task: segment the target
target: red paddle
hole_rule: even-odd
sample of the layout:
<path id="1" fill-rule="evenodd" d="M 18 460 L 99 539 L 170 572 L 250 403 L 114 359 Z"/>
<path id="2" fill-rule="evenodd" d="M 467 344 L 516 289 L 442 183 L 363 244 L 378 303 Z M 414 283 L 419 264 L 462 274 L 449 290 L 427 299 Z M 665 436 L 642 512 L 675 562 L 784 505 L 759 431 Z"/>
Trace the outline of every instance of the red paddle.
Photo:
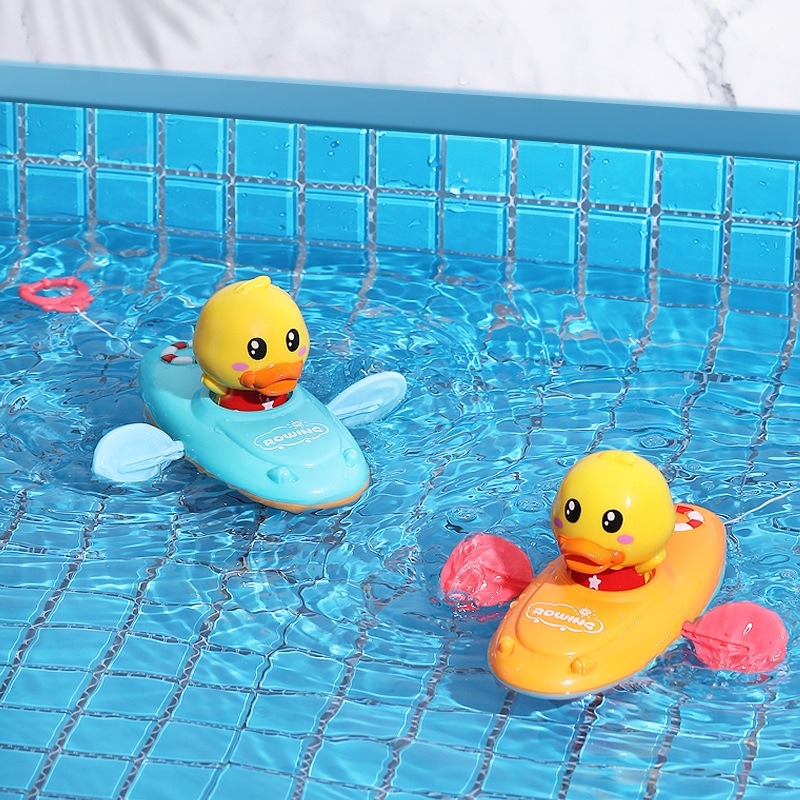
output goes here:
<path id="1" fill-rule="evenodd" d="M 461 609 L 472 609 L 500 605 L 518 597 L 533 579 L 533 572 L 527 555 L 519 547 L 500 537 L 482 533 L 478 533 L 460 542 L 448 559 L 441 572 L 440 585 L 449 604 Z"/>
<path id="2" fill-rule="evenodd" d="M 744 601 L 721 604 L 693 622 L 686 622 L 682 629 L 682 634 L 693 642 L 697 656 L 705 665 L 713 669 L 733 670 L 743 672 L 756 672 L 767 671 L 778 665 L 786 655 L 787 633 L 782 621 L 776 613 L 755 603 Z"/>

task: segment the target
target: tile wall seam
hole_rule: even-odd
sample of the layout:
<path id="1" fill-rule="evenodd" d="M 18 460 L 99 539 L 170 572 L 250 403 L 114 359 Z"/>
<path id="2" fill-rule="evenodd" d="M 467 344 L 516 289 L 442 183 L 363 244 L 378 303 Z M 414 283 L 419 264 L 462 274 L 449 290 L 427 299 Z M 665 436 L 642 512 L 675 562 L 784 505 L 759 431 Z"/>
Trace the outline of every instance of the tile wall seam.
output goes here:
<path id="1" fill-rule="evenodd" d="M 224 224 L 224 230 L 226 247 L 225 252 L 225 271 L 222 281 L 228 283 L 232 281 L 234 277 L 236 252 L 236 228 L 237 224 L 236 209 L 236 193 L 237 183 L 235 175 L 236 137 L 236 124 L 233 118 L 226 120 L 227 137 L 226 160 L 227 169 L 225 177 L 226 183 L 226 214 Z"/>
<path id="2" fill-rule="evenodd" d="M 598 427 L 588 448 L 588 452 L 593 452 L 602 442 L 604 434 L 616 426 L 616 412 L 622 405 L 631 386 L 630 377 L 638 372 L 638 362 L 650 343 L 652 328 L 658 312 L 658 267 L 662 173 L 663 155 L 661 151 L 655 151 L 652 181 L 652 200 L 648 215 L 650 222 L 650 245 L 647 272 L 648 309 L 644 322 L 644 330 L 641 336 L 631 341 L 632 346 L 629 362 L 621 372 L 622 387 L 617 397 L 609 407 L 610 420 L 605 424 Z"/>
<path id="3" fill-rule="evenodd" d="M 306 169 L 306 125 L 298 124 L 295 129 L 296 156 L 295 163 L 296 174 L 295 181 L 297 188 L 297 203 L 295 224 L 296 228 L 295 237 L 298 249 L 296 262 L 292 278 L 292 295 L 296 296 L 299 290 L 303 272 L 308 254 L 307 218 L 306 205 L 306 185 L 305 181 Z"/>
<path id="4" fill-rule="evenodd" d="M 727 157 L 726 162 L 726 170 L 722 249 L 720 263 L 720 274 L 718 282 L 720 297 L 714 331 L 708 338 L 708 350 L 702 369 L 694 374 L 695 388 L 684 397 L 680 409 L 680 415 L 683 434 L 674 452 L 667 457 L 665 464 L 669 467 L 675 464 L 688 448 L 691 441 L 691 412 L 695 404 L 705 392 L 708 385 L 716 375 L 714 368 L 718 349 L 724 333 L 724 329 L 729 309 L 728 305 L 730 290 L 730 254 L 732 215 L 732 197 L 734 162 L 733 157 Z"/>

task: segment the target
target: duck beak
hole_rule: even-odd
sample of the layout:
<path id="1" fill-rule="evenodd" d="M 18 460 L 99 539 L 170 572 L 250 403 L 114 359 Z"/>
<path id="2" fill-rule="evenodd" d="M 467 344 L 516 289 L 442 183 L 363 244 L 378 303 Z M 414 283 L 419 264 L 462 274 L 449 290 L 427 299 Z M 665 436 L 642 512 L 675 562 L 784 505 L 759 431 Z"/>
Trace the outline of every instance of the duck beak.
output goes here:
<path id="1" fill-rule="evenodd" d="M 287 363 L 277 363 L 255 371 L 249 370 L 241 374 L 239 381 L 244 388 L 258 391 L 262 394 L 273 397 L 291 392 L 295 389 L 303 368 L 303 361 Z"/>
<path id="2" fill-rule="evenodd" d="M 626 555 L 618 550 L 610 550 L 592 540 L 581 538 L 570 538 L 558 536 L 557 541 L 568 568 L 583 574 L 594 575 L 612 567 L 621 565 L 624 561 Z"/>

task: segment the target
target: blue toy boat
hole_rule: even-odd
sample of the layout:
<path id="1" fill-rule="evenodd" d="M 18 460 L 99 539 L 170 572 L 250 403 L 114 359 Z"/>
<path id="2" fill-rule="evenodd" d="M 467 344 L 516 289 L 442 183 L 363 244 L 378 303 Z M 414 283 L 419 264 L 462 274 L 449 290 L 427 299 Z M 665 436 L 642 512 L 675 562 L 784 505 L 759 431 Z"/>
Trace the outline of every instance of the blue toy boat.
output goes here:
<path id="1" fill-rule="evenodd" d="M 215 402 L 201 382 L 201 370 L 186 350 L 181 357 L 169 361 L 162 359 L 163 347 L 156 347 L 146 354 L 140 366 L 140 379 L 146 411 L 155 425 L 183 444 L 185 457 L 205 472 L 219 479 L 250 498 L 269 506 L 294 512 L 346 505 L 356 500 L 367 488 L 370 476 L 365 458 L 347 427 L 318 400 L 298 385 L 283 405 L 263 411 L 245 412 L 223 408 Z"/>

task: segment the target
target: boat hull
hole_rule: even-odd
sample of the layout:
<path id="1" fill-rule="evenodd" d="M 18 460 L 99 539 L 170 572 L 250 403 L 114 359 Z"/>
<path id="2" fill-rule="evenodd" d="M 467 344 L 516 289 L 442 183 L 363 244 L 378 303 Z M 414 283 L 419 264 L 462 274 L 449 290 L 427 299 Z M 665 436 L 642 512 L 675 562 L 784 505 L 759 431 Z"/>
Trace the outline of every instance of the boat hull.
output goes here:
<path id="1" fill-rule="evenodd" d="M 325 406 L 302 387 L 298 387 L 283 405 L 264 411 L 247 412 L 225 409 L 212 400 L 209 391 L 201 384 L 201 368 L 195 363 L 169 363 L 161 359 L 162 347 L 147 352 L 140 365 L 140 379 L 146 411 L 154 424 L 184 445 L 185 457 L 204 471 L 251 498 L 266 505 L 295 512 L 313 509 L 342 506 L 354 502 L 369 485 L 369 469 L 364 456 L 349 430 Z"/>
<path id="2" fill-rule="evenodd" d="M 512 605 L 489 644 L 489 665 L 498 679 L 514 690 L 545 698 L 575 697 L 609 688 L 645 668 L 680 636 L 683 624 L 698 617 L 709 604 L 721 580 L 725 555 L 725 533 L 722 521 L 711 512 L 689 504 L 677 504 L 678 518 L 690 519 L 691 525 L 681 521 L 666 546 L 667 555 L 649 582 L 640 587 L 623 591 L 598 591 L 573 582 L 562 556 L 551 562 Z M 698 516 L 703 521 L 695 527 Z"/>

